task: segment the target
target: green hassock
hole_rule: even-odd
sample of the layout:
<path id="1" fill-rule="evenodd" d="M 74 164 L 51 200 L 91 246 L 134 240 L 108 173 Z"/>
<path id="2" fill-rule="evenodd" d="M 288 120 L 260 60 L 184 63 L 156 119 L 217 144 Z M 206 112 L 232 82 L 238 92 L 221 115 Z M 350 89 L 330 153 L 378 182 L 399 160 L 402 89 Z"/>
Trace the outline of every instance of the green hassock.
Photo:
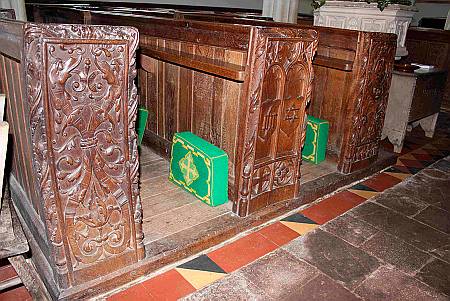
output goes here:
<path id="1" fill-rule="evenodd" d="M 149 112 L 148 111 L 148 110 L 142 107 L 139 107 L 138 109 L 136 123 L 136 130 L 138 138 L 138 145 L 141 145 L 146 126 L 147 121 Z"/>
<path id="2" fill-rule="evenodd" d="M 169 180 L 183 188 L 194 195 L 201 200 L 211 206 L 215 206 L 223 204 L 228 201 L 228 156 L 224 151 L 204 140 L 190 132 L 181 132 L 175 134 L 173 138 Z"/>
<path id="3" fill-rule="evenodd" d="M 308 115 L 307 118 L 306 136 L 303 150 L 302 151 L 302 159 L 317 164 L 325 160 L 326 149 L 328 137 L 329 127 L 329 122 L 325 120 L 319 119 Z"/>

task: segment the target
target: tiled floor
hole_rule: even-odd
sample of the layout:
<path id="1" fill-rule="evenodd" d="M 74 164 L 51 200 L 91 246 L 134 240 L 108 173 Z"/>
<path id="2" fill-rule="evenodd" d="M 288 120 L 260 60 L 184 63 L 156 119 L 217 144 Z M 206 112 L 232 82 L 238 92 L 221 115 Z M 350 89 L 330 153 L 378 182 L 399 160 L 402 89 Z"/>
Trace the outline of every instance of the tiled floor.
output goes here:
<path id="1" fill-rule="evenodd" d="M 126 286 L 104 296 L 109 300 L 175 300 L 184 297 L 188 300 L 214 299 L 239 300 L 266 300 L 275 299 L 298 300 L 357 300 L 361 298 L 369 300 L 437 300 L 449 298 L 450 274 L 449 202 L 443 197 L 450 194 L 448 163 L 441 163 L 440 169 L 427 170 L 411 178 L 425 167 L 450 154 L 449 124 L 441 124 L 441 131 L 432 139 L 410 135 L 396 165 L 359 183 L 323 199 L 300 211 L 278 220 L 205 254 L 201 254 L 166 271 L 132 286 Z M 23 286 L 0 294 L 0 300 L 26 300 L 30 298 Z M 0 267 L 0 276 L 9 274 L 11 267 Z M 427 181 L 433 181 L 432 185 L 422 185 Z"/>
<path id="2" fill-rule="evenodd" d="M 450 153 L 450 140 L 446 129 L 433 140 L 412 137 L 394 166 L 359 183 L 326 198 L 305 209 L 290 215 L 205 254 L 200 255 L 165 272 L 122 291 L 109 296 L 108 300 L 141 300 L 174 300 L 185 297 L 189 300 L 211 300 L 215 299 L 238 300 L 268 300 L 272 299 L 311 300 L 356 300 L 360 298 L 371 300 L 443 300 L 450 296 L 449 260 L 449 202 L 443 199 L 449 194 L 450 180 L 449 161 L 445 161 L 436 169 L 427 169 L 414 177 L 410 177 Z"/>

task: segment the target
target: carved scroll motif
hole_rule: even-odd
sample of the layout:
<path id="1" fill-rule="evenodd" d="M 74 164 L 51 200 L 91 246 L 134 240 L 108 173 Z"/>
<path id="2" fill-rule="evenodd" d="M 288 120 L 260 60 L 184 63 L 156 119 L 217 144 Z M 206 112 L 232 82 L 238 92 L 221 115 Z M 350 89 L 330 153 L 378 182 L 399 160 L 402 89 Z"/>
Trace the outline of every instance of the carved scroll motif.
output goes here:
<path id="1" fill-rule="evenodd" d="M 244 216 L 248 214 L 250 201 L 261 194 L 288 185 L 297 183 L 301 156 L 300 151 L 304 141 L 305 117 L 305 108 L 311 97 L 311 85 L 313 77 L 312 59 L 317 47 L 317 33 L 312 30 L 280 29 L 266 29 L 254 29 L 255 33 L 251 52 L 253 64 L 250 69 L 251 79 L 249 86 L 248 106 L 244 150 L 241 163 L 242 168 L 238 194 L 237 207 L 238 214 Z"/>
<path id="2" fill-rule="evenodd" d="M 106 260 L 112 260 L 116 256 L 128 251 L 134 252 L 134 260 L 142 259 L 143 255 L 142 215 L 138 187 L 138 158 L 136 134 L 134 128 L 137 106 L 137 90 L 133 81 L 136 75 L 135 66 L 135 52 L 138 40 L 138 31 L 128 27 L 66 25 L 42 25 L 26 24 L 24 50 L 26 73 L 34 163 L 39 182 L 38 190 L 43 198 L 49 240 L 53 248 L 55 262 L 59 274 L 69 274 L 69 283 L 73 281 L 73 271 Z"/>
<path id="3" fill-rule="evenodd" d="M 359 67 L 358 74 L 358 80 L 356 89 L 356 105 L 354 109 L 349 147 L 345 151 L 344 161 L 341 171 L 347 173 L 351 171 L 351 165 L 359 161 L 372 158 L 378 154 L 379 146 L 379 142 L 384 122 L 385 113 L 391 80 L 395 51 L 395 39 L 385 34 L 373 33 L 365 33 L 362 45 L 361 58 L 362 63 Z M 386 38 L 392 39 L 386 43 Z"/>

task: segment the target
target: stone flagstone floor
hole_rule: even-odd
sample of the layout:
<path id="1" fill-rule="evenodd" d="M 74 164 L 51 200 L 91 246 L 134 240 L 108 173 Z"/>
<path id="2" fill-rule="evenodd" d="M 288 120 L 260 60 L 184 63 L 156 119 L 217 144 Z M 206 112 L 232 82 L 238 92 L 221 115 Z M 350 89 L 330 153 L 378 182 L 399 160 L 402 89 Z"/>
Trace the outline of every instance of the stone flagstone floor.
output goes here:
<path id="1" fill-rule="evenodd" d="M 449 123 L 443 123 L 443 130 L 432 139 L 411 137 L 398 158 L 397 164 L 359 183 L 321 200 L 302 210 L 267 225 L 220 247 L 131 286 L 104 296 L 109 300 L 174 300 L 182 298 L 189 300 L 429 300 L 448 300 L 450 295 L 450 196 L 450 155 Z"/>
<path id="2" fill-rule="evenodd" d="M 450 292 L 450 196 L 450 158 L 434 163 L 450 154 L 450 117 L 441 113 L 439 129 L 433 139 L 424 138 L 422 133 L 409 135 L 404 148 L 395 165 L 363 181 L 316 202 L 286 217 L 274 221 L 248 234 L 161 272 L 115 290 L 98 298 L 110 300 L 174 300 L 182 298 L 189 300 L 362 300 L 449 300 Z M 0 300 L 31 300 L 30 296 L 23 286 L 0 293 Z M 1 263 L 0 268 L 0 281 L 16 275 L 11 266 Z"/>

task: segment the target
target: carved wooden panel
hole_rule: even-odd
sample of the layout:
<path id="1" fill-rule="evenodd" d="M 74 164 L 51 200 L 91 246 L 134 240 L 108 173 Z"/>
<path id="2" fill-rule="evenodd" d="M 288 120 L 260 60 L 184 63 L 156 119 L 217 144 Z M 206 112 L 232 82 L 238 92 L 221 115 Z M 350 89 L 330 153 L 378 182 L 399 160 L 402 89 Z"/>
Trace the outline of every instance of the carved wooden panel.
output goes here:
<path id="1" fill-rule="evenodd" d="M 252 43 L 253 47 L 250 52 L 252 64 L 249 71 L 251 78 L 248 84 L 248 94 L 245 99 L 247 106 L 246 117 L 242 123 L 241 129 L 245 129 L 245 136 L 242 144 L 243 154 L 237 171 L 240 175 L 238 197 L 235 204 L 235 208 L 238 214 L 243 216 L 259 208 L 277 200 L 293 198 L 298 187 L 299 173 L 299 168 L 301 161 L 301 148 L 304 142 L 305 128 L 305 108 L 311 96 L 311 86 L 313 77 L 312 60 L 317 48 L 317 33 L 312 30 L 304 30 L 272 28 L 255 28 Z M 269 201 L 268 197 L 271 192 L 276 193 L 279 188 L 286 188 L 276 197 L 274 193 Z"/>
<path id="2" fill-rule="evenodd" d="M 356 78 L 353 84 L 353 93 L 354 101 L 351 110 L 351 125 L 347 130 L 348 142 L 344 144 L 344 150 L 341 154 L 341 159 L 338 168 L 345 173 L 351 172 L 355 167 L 358 162 L 376 158 L 379 150 L 381 134 L 384 120 L 392 74 L 395 50 L 395 42 L 391 37 L 384 34 L 374 33 L 364 33 L 363 40 L 357 53 L 357 60 L 360 62 L 357 67 L 356 74 Z"/>
<path id="3" fill-rule="evenodd" d="M 136 75 L 135 66 L 135 52 L 138 41 L 138 32 L 135 28 L 125 27 L 69 25 L 45 25 L 27 24 L 25 30 L 24 47 L 27 100 L 30 107 L 31 138 L 33 143 L 33 161 L 38 180 L 37 189 L 42 197 L 48 239 L 51 244 L 56 271 L 61 287 L 71 286 L 117 269 L 126 264 L 143 258 L 142 210 L 139 198 L 138 179 L 138 158 L 136 134 L 134 129 L 137 105 L 137 90 L 133 81 Z"/>

